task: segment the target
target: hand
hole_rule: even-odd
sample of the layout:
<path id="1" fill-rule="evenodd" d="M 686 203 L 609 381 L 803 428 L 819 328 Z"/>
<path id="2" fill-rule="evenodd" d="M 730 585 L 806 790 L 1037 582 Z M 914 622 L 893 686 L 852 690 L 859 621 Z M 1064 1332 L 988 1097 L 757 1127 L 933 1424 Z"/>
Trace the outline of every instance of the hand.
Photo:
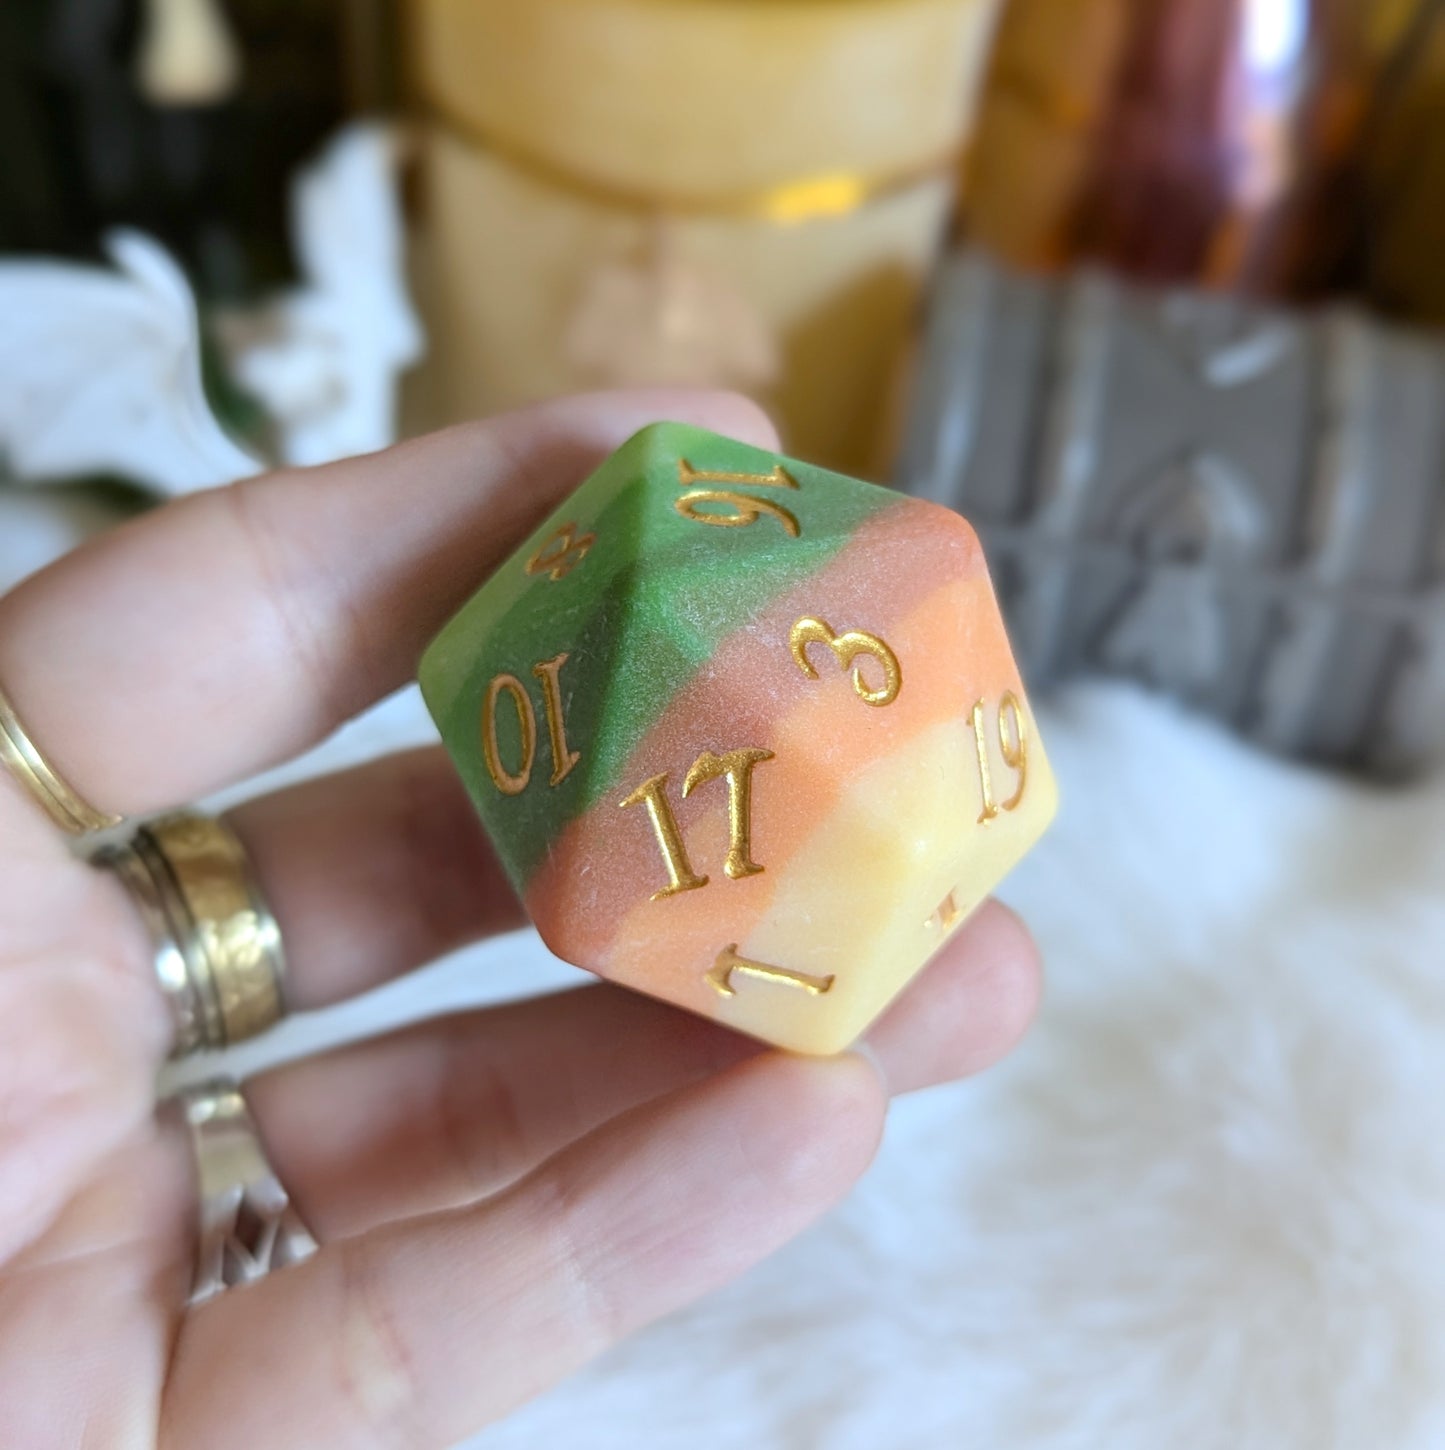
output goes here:
<path id="1" fill-rule="evenodd" d="M 0 1403 L 5 1443 L 23 1450 L 57 1447 L 444 1447 L 507 1411 L 624 1336 L 731 1279 L 799 1232 L 847 1191 L 874 1154 L 888 1087 L 901 1092 L 975 1071 L 997 1059 L 1022 1032 L 1037 1000 L 1037 963 L 1026 933 L 1002 907 L 986 906 L 874 1029 L 871 1055 L 796 1060 L 632 994 L 601 985 L 426 1025 L 273 1072 L 246 1088 L 268 1154 L 322 1248 L 312 1259 L 186 1312 L 197 1188 L 184 1129 L 156 1111 L 155 1078 L 169 1047 L 170 1022 L 139 916 L 114 877 L 80 863 L 19 783 L 0 768 Z M 203 796 L 300 751 L 409 678 L 423 645 L 552 504 L 638 426 L 664 415 L 775 446 L 768 424 L 741 400 L 712 395 L 632 394 L 574 400 L 456 429 L 334 467 L 262 478 L 175 504 L 95 542 L 0 599 L 0 678 L 36 744 L 85 799 L 136 816 Z M 233 814 L 287 939 L 291 1005 L 317 1008 L 373 986 L 469 941 L 521 924 L 521 916 L 447 761 L 433 748 L 257 799 Z"/>

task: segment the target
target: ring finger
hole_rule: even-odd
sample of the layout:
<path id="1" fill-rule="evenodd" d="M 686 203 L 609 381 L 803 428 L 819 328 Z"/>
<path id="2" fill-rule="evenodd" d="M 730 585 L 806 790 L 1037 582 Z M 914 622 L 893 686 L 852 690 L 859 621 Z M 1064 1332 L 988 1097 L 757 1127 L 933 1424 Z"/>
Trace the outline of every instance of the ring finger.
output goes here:
<path id="1" fill-rule="evenodd" d="M 353 769 L 307 781 L 244 804 L 229 814 L 229 822 L 245 845 L 255 873 L 281 929 L 288 964 L 287 1003 L 293 1010 L 309 1010 L 340 1002 L 479 939 L 524 925 L 525 917 L 450 762 L 439 746 L 391 755 Z"/>

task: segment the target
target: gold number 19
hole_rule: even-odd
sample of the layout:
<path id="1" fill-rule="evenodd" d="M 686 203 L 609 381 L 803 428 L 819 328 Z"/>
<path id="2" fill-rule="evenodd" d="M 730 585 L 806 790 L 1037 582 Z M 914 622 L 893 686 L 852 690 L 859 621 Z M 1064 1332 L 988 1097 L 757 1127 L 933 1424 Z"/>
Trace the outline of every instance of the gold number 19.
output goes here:
<path id="1" fill-rule="evenodd" d="M 1000 753 L 1006 765 L 1016 772 L 1017 784 L 1012 796 L 1001 804 L 996 802 L 989 758 L 989 741 L 985 726 L 985 706 L 982 700 L 975 703 L 972 714 L 983 806 L 978 822 L 984 825 L 998 817 L 1001 811 L 1014 811 L 1024 796 L 1027 778 L 1027 734 L 1025 721 L 1017 695 L 1010 691 L 1003 696 L 998 709 L 997 736 Z"/>

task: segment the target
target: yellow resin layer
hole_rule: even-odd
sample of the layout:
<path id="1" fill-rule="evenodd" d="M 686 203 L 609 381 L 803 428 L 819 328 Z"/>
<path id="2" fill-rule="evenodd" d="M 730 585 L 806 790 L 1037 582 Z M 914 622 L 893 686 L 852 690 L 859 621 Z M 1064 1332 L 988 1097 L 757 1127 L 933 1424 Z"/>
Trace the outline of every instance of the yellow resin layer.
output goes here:
<path id="1" fill-rule="evenodd" d="M 787 964 L 784 978 L 735 967 L 726 994 L 696 971 L 676 973 L 677 987 L 706 982 L 706 991 L 690 990 L 688 1005 L 737 1029 L 800 1053 L 832 1054 L 853 1043 L 1027 852 L 1055 815 L 1058 793 L 1043 750 L 1033 740 L 1026 797 L 1015 809 L 974 828 L 987 834 L 987 847 L 960 827 L 965 802 L 979 803 L 976 744 L 970 722 L 940 723 L 913 745 L 868 767 L 779 873 L 768 913 L 735 945 L 737 959 L 773 968 Z M 667 967 L 662 953 L 633 938 L 622 943 L 606 974 L 613 980 L 656 994 Z M 726 841 L 726 823 L 716 818 L 697 827 L 696 839 Z M 1010 776 L 995 741 L 988 748 L 997 780 Z M 823 992 L 796 984 L 793 975 L 831 984 Z"/>

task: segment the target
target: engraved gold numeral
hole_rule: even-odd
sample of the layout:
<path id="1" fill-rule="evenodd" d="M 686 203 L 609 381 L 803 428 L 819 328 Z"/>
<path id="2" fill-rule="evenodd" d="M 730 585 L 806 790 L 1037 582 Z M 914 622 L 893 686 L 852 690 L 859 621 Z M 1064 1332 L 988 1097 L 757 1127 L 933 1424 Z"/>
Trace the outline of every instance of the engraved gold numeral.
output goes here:
<path id="1" fill-rule="evenodd" d="M 800 528 L 797 518 L 791 511 L 771 501 L 727 489 L 693 487 L 698 483 L 723 483 L 761 487 L 797 489 L 799 484 L 782 465 L 777 465 L 768 475 L 695 469 L 686 459 L 678 459 L 678 483 L 690 491 L 675 499 L 674 508 L 684 518 L 715 527 L 742 527 L 750 525 L 765 515 L 775 518 L 790 537 L 799 537 Z M 700 511 L 697 504 L 726 505 L 736 512 Z"/>
<path id="2" fill-rule="evenodd" d="M 789 536 L 796 538 L 800 533 L 800 527 L 796 518 L 790 511 L 770 501 L 723 490 L 694 490 L 676 499 L 674 506 L 679 515 L 697 522 L 716 527 L 741 527 L 749 525 L 765 514 L 775 517 Z M 726 504 L 737 511 L 735 513 L 701 512 L 694 506 L 700 503 Z"/>
<path id="3" fill-rule="evenodd" d="M 517 677 L 508 672 L 494 676 L 488 687 L 483 706 L 482 737 L 484 760 L 493 783 L 505 795 L 518 795 L 528 786 L 535 761 L 537 734 L 535 711 L 525 688 Z M 580 761 L 580 752 L 570 749 L 567 742 L 560 682 L 560 670 L 570 656 L 566 651 L 534 667 L 532 673 L 542 684 L 545 715 L 553 758 L 550 785 L 557 786 Z M 517 712 L 522 744 L 522 758 L 515 772 L 509 771 L 502 763 L 497 731 L 498 702 L 503 693 L 511 697 Z"/>
<path id="4" fill-rule="evenodd" d="M 715 779 L 726 778 L 729 789 L 729 847 L 724 866 L 725 873 L 732 880 L 760 873 L 764 869 L 750 859 L 751 790 L 752 772 L 756 764 L 775 758 L 769 750 L 744 748 L 719 755 L 703 751 L 689 770 L 683 784 L 683 797 L 687 798 L 696 787 Z"/>
<path id="5" fill-rule="evenodd" d="M 755 766 L 774 757 L 771 751 L 744 748 L 719 755 L 706 750 L 693 763 L 684 780 L 682 792 L 684 799 L 700 786 L 714 779 L 727 779 L 729 790 L 729 847 L 724 864 L 725 874 L 733 880 L 760 873 L 764 868 L 751 860 L 751 778 Z M 710 878 L 693 870 L 667 792 L 668 772 L 650 777 L 618 803 L 623 808 L 645 803 L 669 877 L 669 884 L 651 894 L 654 900 L 707 886 Z"/>
<path id="6" fill-rule="evenodd" d="M 542 682 L 545 712 L 553 759 L 553 769 L 549 784 L 556 787 L 580 761 L 580 752 L 569 749 L 566 737 L 559 675 L 562 666 L 569 658 L 568 652 L 561 652 L 552 659 L 534 666 L 532 674 Z"/>
<path id="7" fill-rule="evenodd" d="M 1018 806 L 1024 795 L 1027 779 L 1027 729 L 1018 697 L 1011 691 L 1006 693 L 1001 702 L 999 718 L 999 736 L 1001 753 L 1006 764 L 1018 774 L 1017 787 L 1012 797 L 1003 804 L 1003 809 L 1011 811 Z"/>
<path id="8" fill-rule="evenodd" d="M 738 992 L 732 981 L 735 974 L 778 982 L 798 988 L 812 995 L 822 995 L 831 990 L 836 979 L 835 975 L 814 976 L 765 963 L 748 960 L 737 955 L 737 943 L 732 943 L 724 947 L 709 970 L 705 974 L 705 980 L 723 997 L 733 997 Z"/>
<path id="9" fill-rule="evenodd" d="M 577 536 L 577 523 L 568 521 L 559 526 L 526 563 L 525 572 L 530 576 L 545 573 L 554 581 L 562 579 L 585 557 L 596 540 L 595 534 L 590 532 Z"/>
<path id="10" fill-rule="evenodd" d="M 791 629 L 789 643 L 794 660 L 809 679 L 817 680 L 820 676 L 806 654 L 809 644 L 822 643 L 830 649 L 843 669 L 848 670 L 861 655 L 875 659 L 883 670 L 883 685 L 871 689 L 864 679 L 861 668 L 853 668 L 852 676 L 855 691 L 866 704 L 878 707 L 886 706 L 897 698 L 902 684 L 901 666 L 892 649 L 879 637 L 863 631 L 850 631 L 838 636 L 826 622 L 810 616 L 798 620 Z"/>
<path id="11" fill-rule="evenodd" d="M 529 783 L 535 757 L 536 723 L 532 704 L 521 682 L 514 675 L 503 673 L 494 677 L 489 685 L 484 704 L 482 737 L 485 763 L 495 786 L 506 795 L 519 795 Z M 522 738 L 522 760 L 516 774 L 510 772 L 502 765 L 497 734 L 497 705 L 499 697 L 504 691 L 512 697 L 518 714 Z"/>
<path id="12" fill-rule="evenodd" d="M 685 459 L 678 459 L 678 481 L 680 486 L 690 487 L 696 483 L 725 483 L 763 487 L 779 487 L 797 490 L 799 486 L 798 482 L 786 468 L 778 463 L 769 474 L 704 470 L 697 469 Z"/>
<path id="13" fill-rule="evenodd" d="M 619 803 L 622 808 L 645 803 L 670 879 L 670 884 L 652 893 L 651 899 L 655 900 L 708 885 L 707 875 L 700 876 L 693 870 L 666 792 L 669 774 L 664 772 L 647 779 Z"/>
<path id="14" fill-rule="evenodd" d="M 989 742 L 985 727 L 985 708 L 983 700 L 976 702 L 972 711 L 972 724 L 975 737 L 983 806 L 978 822 L 983 825 L 996 818 L 1003 811 L 1014 811 L 1023 799 L 1027 781 L 1027 730 L 1019 699 L 1010 691 L 1003 696 L 998 709 L 997 738 L 1001 755 L 1006 765 L 1016 772 L 1017 784 L 1012 796 L 1000 804 L 994 798 L 992 776 L 989 761 Z"/>

